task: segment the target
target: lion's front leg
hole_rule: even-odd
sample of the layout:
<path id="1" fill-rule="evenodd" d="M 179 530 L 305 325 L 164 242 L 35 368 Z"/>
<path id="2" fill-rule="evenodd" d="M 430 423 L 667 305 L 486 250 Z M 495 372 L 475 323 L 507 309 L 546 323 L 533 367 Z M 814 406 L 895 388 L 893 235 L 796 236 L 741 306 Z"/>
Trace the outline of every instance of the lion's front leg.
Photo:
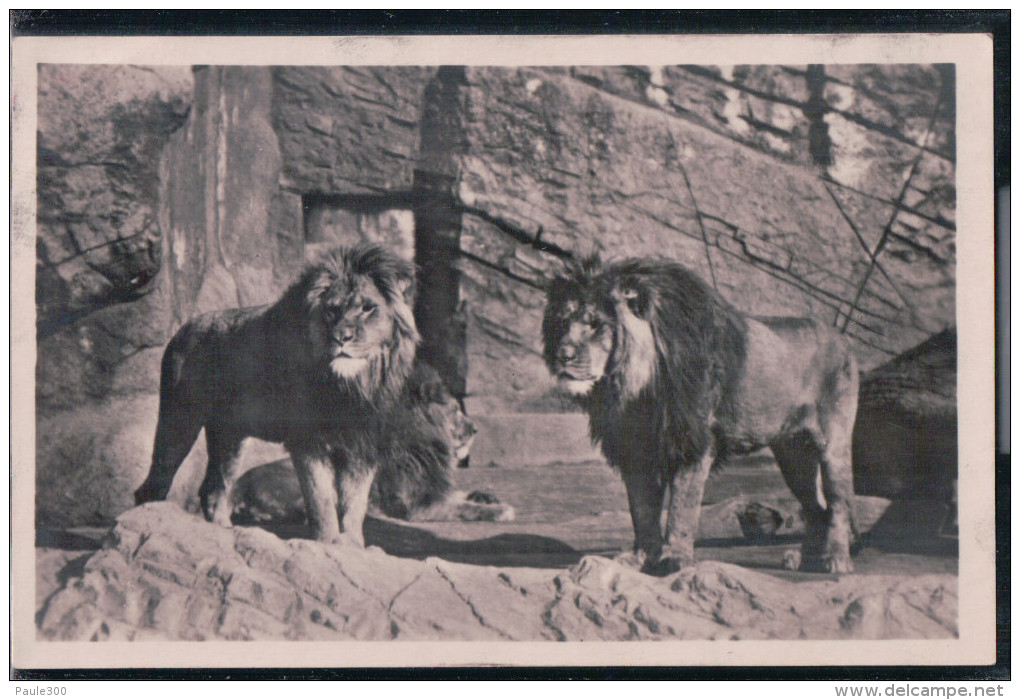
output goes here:
<path id="1" fill-rule="evenodd" d="M 853 484 L 850 441 L 839 436 L 831 441 L 823 452 L 820 461 L 821 488 L 827 504 L 826 517 L 826 528 L 821 562 L 824 569 L 831 573 L 848 573 L 854 571 L 849 548 L 853 537 L 852 512 Z"/>
<path id="2" fill-rule="evenodd" d="M 342 534 L 342 538 L 360 547 L 364 547 L 363 525 L 368 506 L 371 489 L 376 473 L 376 467 L 363 462 L 351 461 L 338 470 L 336 478 L 339 501 L 340 522 Z"/>
<path id="3" fill-rule="evenodd" d="M 657 560 L 662 549 L 661 514 L 665 486 L 659 469 L 653 465 L 640 465 L 635 470 L 623 470 L 622 474 L 627 494 L 634 530 L 635 538 L 633 552 L 623 553 L 617 557 L 617 561 L 633 568 L 640 568 L 648 562 Z"/>
<path id="4" fill-rule="evenodd" d="M 292 451 L 292 457 L 305 502 L 312 538 L 318 541 L 329 543 L 338 543 L 342 540 L 337 509 L 338 501 L 336 474 L 332 460 L 327 455 L 296 453 Z"/>
<path id="5" fill-rule="evenodd" d="M 664 547 L 657 561 L 645 563 L 644 571 L 659 576 L 667 575 L 695 564 L 694 547 L 699 525 L 701 505 L 706 481 L 715 458 L 714 450 L 709 449 L 703 457 L 692 465 L 678 469 L 670 483 L 668 511 Z"/>

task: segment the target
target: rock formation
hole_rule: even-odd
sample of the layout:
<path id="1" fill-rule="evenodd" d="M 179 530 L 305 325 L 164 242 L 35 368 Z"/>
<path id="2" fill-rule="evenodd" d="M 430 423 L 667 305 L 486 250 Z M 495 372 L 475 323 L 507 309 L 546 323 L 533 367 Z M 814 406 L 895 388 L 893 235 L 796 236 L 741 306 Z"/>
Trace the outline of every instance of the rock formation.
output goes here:
<path id="1" fill-rule="evenodd" d="M 952 498 L 958 473 L 957 411 L 956 396 L 956 328 L 943 331 L 862 377 L 858 411 L 853 440 L 854 486 L 856 493 L 895 499 L 926 499 L 946 502 Z"/>
<path id="2" fill-rule="evenodd" d="M 857 576 L 793 583 L 736 566 L 705 561 L 679 574 L 660 579 L 637 573 L 602 557 L 587 556 L 569 570 L 483 567 L 428 558 L 423 561 L 391 557 L 375 546 L 363 549 L 325 545 L 301 539 L 284 540 L 257 528 L 220 528 L 167 503 L 154 503 L 126 512 L 106 538 L 103 548 L 66 575 L 64 584 L 44 601 L 37 617 L 41 638 L 51 640 L 491 640 L 826 639 L 949 638 L 957 636 L 957 577 L 943 574 L 910 577 Z"/>

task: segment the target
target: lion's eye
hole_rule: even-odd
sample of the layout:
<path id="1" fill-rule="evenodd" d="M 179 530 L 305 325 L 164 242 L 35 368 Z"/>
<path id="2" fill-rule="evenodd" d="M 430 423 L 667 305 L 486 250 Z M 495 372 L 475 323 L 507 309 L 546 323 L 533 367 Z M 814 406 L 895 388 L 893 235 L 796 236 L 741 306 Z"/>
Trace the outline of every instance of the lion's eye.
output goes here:
<path id="1" fill-rule="evenodd" d="M 594 331 L 601 327 L 602 324 L 601 319 L 596 316 L 591 316 L 588 320 L 588 324 Z"/>
<path id="2" fill-rule="evenodd" d="M 363 314 L 369 314 L 373 312 L 377 308 L 375 304 L 367 302 L 361 306 L 361 310 Z"/>

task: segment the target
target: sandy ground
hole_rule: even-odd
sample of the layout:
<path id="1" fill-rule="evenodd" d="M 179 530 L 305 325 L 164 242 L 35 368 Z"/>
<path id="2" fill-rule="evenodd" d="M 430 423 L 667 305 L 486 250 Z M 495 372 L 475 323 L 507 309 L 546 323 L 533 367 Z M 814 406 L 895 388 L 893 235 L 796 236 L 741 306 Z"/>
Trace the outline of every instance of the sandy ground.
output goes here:
<path id="1" fill-rule="evenodd" d="M 475 464 L 456 473 L 456 488 L 468 491 L 479 489 L 491 492 L 516 509 L 517 520 L 507 523 L 469 522 L 406 522 L 384 518 L 369 518 L 365 524 L 366 543 L 379 545 L 390 554 L 420 559 L 433 556 L 457 562 L 508 567 L 564 568 L 576 564 L 585 554 L 612 555 L 631 546 L 632 532 L 622 481 L 602 462 L 576 464 L 553 463 L 534 466 L 502 466 Z M 713 518 L 721 518 L 726 502 L 736 497 L 784 501 L 795 507 L 778 470 L 770 459 L 753 458 L 731 464 L 711 477 L 706 489 L 702 530 L 726 535 L 700 538 L 696 552 L 699 559 L 725 562 L 759 570 L 790 580 L 817 580 L 825 575 L 796 573 L 782 568 L 783 553 L 798 546 L 797 535 L 782 535 L 772 543 L 753 545 Z M 896 574 L 957 573 L 956 539 L 945 537 L 918 537 L 906 532 L 899 538 L 893 528 L 893 537 L 866 538 L 854 559 L 857 574 Z M 61 532 L 44 530 L 37 533 L 37 600 L 41 603 L 68 575 L 75 575 L 85 557 L 98 547 L 105 530 L 98 528 L 80 528 Z M 303 526 L 282 526 L 272 530 L 283 537 L 305 536 Z M 864 512 L 863 531 L 867 531 L 881 510 Z"/>

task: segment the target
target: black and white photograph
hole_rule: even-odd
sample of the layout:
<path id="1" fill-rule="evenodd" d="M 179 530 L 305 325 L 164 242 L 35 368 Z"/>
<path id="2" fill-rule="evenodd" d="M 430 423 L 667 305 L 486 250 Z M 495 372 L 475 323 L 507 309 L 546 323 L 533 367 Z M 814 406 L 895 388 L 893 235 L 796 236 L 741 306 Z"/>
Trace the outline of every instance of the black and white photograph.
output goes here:
<path id="1" fill-rule="evenodd" d="M 991 40 L 975 35 L 855 37 L 700 37 L 309 39 L 192 39 L 18 39 L 14 45 L 12 247 L 14 663 L 28 667 L 548 664 L 778 665 L 795 663 L 993 663 L 995 656 L 991 130 Z"/>

